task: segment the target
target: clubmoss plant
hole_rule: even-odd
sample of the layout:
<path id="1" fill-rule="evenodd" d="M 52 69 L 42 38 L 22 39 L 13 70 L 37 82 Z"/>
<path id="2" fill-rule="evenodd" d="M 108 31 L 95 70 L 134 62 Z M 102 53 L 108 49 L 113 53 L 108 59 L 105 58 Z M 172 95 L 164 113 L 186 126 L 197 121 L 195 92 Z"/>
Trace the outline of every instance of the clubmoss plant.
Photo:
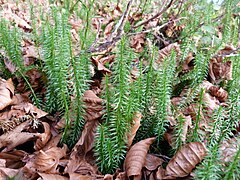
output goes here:
<path id="1" fill-rule="evenodd" d="M 95 145 L 95 150 L 98 164 L 100 168 L 101 172 L 110 173 L 114 171 L 122 162 L 125 156 L 126 150 L 127 134 L 129 130 L 134 112 L 132 94 L 131 87 L 129 79 L 130 75 L 130 71 L 129 69 L 131 60 L 135 59 L 134 58 L 134 54 L 131 49 L 127 49 L 128 42 L 124 37 L 120 42 L 118 48 L 118 53 L 116 57 L 115 61 L 113 65 L 113 73 L 111 77 L 105 76 L 105 93 L 103 97 L 106 101 L 106 113 L 103 124 L 99 127 L 97 131 L 97 135 Z"/>

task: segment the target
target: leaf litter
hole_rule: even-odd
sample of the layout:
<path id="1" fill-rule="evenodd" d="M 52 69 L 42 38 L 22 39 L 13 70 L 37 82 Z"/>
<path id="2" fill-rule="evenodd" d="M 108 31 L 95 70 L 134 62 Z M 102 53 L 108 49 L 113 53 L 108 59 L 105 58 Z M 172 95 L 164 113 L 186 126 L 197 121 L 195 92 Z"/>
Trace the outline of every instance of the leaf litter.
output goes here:
<path id="1" fill-rule="evenodd" d="M 181 139 L 184 144 L 171 158 L 160 154 L 148 153 L 151 145 L 155 141 L 155 137 L 145 139 L 134 143 L 134 138 L 141 124 L 142 113 L 138 112 L 134 113 L 131 129 L 128 134 L 127 151 L 124 163 L 124 168 L 116 171 L 113 175 L 100 173 L 95 163 L 95 158 L 93 154 L 94 141 L 96 130 L 101 122 L 101 118 L 104 114 L 102 104 L 104 100 L 100 98 L 93 88 L 85 92 L 82 98 L 85 105 L 86 114 L 84 116 L 85 124 L 80 138 L 73 148 L 69 149 L 65 144 L 60 145 L 61 134 L 58 130 L 65 127 L 65 118 L 49 117 L 47 113 L 33 105 L 28 96 L 29 92 L 25 92 L 25 86 L 17 76 L 19 82 L 16 95 L 13 80 L 0 78 L 0 178 L 16 176 L 20 179 L 115 179 L 123 180 L 128 178 L 139 179 L 143 177 L 150 179 L 171 179 L 189 176 L 195 167 L 203 160 L 206 153 L 206 148 L 204 142 L 192 142 L 186 143 L 186 139 L 193 130 L 192 123 L 200 115 L 199 129 L 208 137 L 208 130 L 212 128 L 210 121 L 214 110 L 221 106 L 225 106 L 228 98 L 228 92 L 219 85 L 225 81 L 232 80 L 232 62 L 223 60 L 226 56 L 238 53 L 235 47 L 227 45 L 209 60 L 209 81 L 203 81 L 200 87 L 204 89 L 203 98 L 204 105 L 200 111 L 196 104 L 190 102 L 179 114 L 184 118 L 183 130 Z M 152 32 L 157 40 L 161 39 L 160 49 L 154 66 L 157 70 L 167 56 L 168 58 L 174 50 L 178 57 L 179 75 L 183 75 L 193 71 L 195 66 L 194 61 L 195 53 L 191 51 L 183 61 L 179 60 L 181 56 L 180 43 L 172 40 L 177 38 L 186 25 L 177 25 L 176 17 L 171 17 L 165 27 L 158 27 L 162 16 L 171 6 L 174 1 L 167 4 L 160 11 L 144 14 L 137 11 L 133 12 L 135 7 L 130 0 L 126 9 L 119 5 L 101 5 L 101 8 L 97 9 L 99 17 L 92 18 L 92 27 L 97 33 L 95 41 L 88 50 L 92 53 L 91 60 L 97 71 L 102 73 L 111 75 L 112 71 L 107 66 L 115 61 L 115 56 L 112 52 L 124 32 L 124 25 L 129 22 L 134 30 L 142 25 L 145 30 L 136 34 L 129 33 L 130 39 L 130 46 L 137 53 L 143 53 L 147 43 L 147 33 Z M 1 17 L 15 24 L 26 33 L 31 33 L 33 29 L 28 9 L 23 8 L 25 1 L 19 3 L 23 5 L 18 7 L 16 3 L 1 1 L 2 8 Z M 222 161 L 230 162 L 239 148 L 239 140 L 235 136 L 223 141 L 220 150 Z M 30 66 L 39 60 L 38 46 L 33 42 L 29 43 L 25 40 L 22 50 L 25 67 Z M 36 69 L 31 69 L 26 74 L 33 89 L 42 94 L 46 91 L 42 85 L 45 81 L 42 73 Z M 84 29 L 83 20 L 72 15 L 69 20 L 71 27 L 71 37 L 76 47 L 73 55 L 78 55 L 77 45 L 80 41 L 78 31 Z M 175 140 L 172 133 L 177 123 L 176 118 L 172 116 L 169 120 L 171 126 L 163 137 L 173 148 Z M 5 66 L 13 75 L 17 69 L 9 58 L 3 53 Z M 180 95 L 171 99 L 172 105 L 176 107 L 184 101 L 184 88 Z M 44 1 L 34 2 L 32 5 L 46 7 L 50 5 Z M 162 39 L 161 34 L 165 34 L 169 41 Z M 138 79 L 133 70 L 133 82 Z M 41 27 L 41 19 L 37 25 Z M 166 167 L 162 167 L 164 163 L 168 163 Z"/>

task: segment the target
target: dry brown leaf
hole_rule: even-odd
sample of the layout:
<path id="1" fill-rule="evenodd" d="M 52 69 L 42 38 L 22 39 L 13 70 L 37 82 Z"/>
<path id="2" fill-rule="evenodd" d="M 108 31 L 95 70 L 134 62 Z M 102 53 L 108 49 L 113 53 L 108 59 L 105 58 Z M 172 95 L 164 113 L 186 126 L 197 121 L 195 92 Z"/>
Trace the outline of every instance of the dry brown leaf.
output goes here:
<path id="1" fill-rule="evenodd" d="M 107 37 L 110 36 L 113 29 L 114 23 L 114 21 L 113 21 L 109 23 L 106 27 L 104 31 L 104 35 Z"/>
<path id="2" fill-rule="evenodd" d="M 117 176 L 115 180 L 126 180 L 126 172 L 120 172 Z"/>
<path id="3" fill-rule="evenodd" d="M 184 116 L 183 114 L 183 118 L 185 119 L 183 126 L 182 131 L 181 137 L 182 135 L 181 139 L 184 143 L 187 137 L 188 130 L 191 126 L 192 128 L 192 119 L 190 115 L 188 116 Z"/>
<path id="4" fill-rule="evenodd" d="M 204 93 L 203 98 L 204 105 L 210 110 L 212 111 L 218 108 L 220 104 L 220 103 L 216 98 L 212 96 L 208 93 Z"/>
<path id="5" fill-rule="evenodd" d="M 223 89 L 216 86 L 211 86 L 209 89 L 211 95 L 216 97 L 220 102 L 225 102 L 227 100 L 228 96 L 227 90 L 226 92 L 224 89 Z"/>
<path id="6" fill-rule="evenodd" d="M 41 134 L 37 137 L 39 137 L 36 142 L 34 146 L 35 151 L 36 150 L 39 150 L 43 148 L 47 143 L 51 137 L 51 133 L 50 126 L 48 123 L 44 122 L 42 122 L 42 123 L 44 127 L 44 133 Z"/>
<path id="7" fill-rule="evenodd" d="M 172 50 L 173 50 L 178 54 L 176 55 L 180 55 L 181 51 L 180 52 L 180 47 L 178 43 L 173 43 L 171 44 L 160 50 L 159 49 L 159 53 L 158 60 L 156 62 L 158 65 L 161 64 L 162 61 L 171 54 Z"/>
<path id="8" fill-rule="evenodd" d="M 111 55 L 109 56 L 103 57 L 103 55 L 99 55 L 97 56 L 91 57 L 91 59 L 93 63 L 97 68 L 97 70 L 98 70 L 105 74 L 111 74 L 111 70 L 110 70 L 104 66 L 106 63 L 110 63 L 113 62 L 113 61 L 115 57 L 115 55 Z"/>
<path id="9" fill-rule="evenodd" d="M 151 144 L 152 144 L 155 139 L 154 137 L 152 138 L 145 139 L 133 145 L 126 155 L 126 158 L 124 164 L 125 170 L 127 174 L 128 177 L 133 176 L 140 179 L 141 172 L 142 168 L 143 167 L 146 160 L 147 153 Z"/>
<path id="10" fill-rule="evenodd" d="M 187 176 L 198 163 L 201 162 L 204 157 L 206 153 L 206 150 L 203 144 L 199 142 L 190 142 L 182 147 L 174 156 L 169 162 L 166 168 L 166 172 L 165 174 L 166 176 L 175 177 L 183 177 Z"/>
<path id="11" fill-rule="evenodd" d="M 13 22 L 17 24 L 18 26 L 24 30 L 29 31 L 33 30 L 32 29 L 32 27 L 22 18 L 17 15 L 18 14 L 13 13 L 11 8 L 6 6 L 8 8 L 4 8 L 2 13 L 1 14 L 2 18 L 4 18 L 8 19 L 8 20 Z"/>
<path id="12" fill-rule="evenodd" d="M 91 176 L 87 175 L 83 175 L 76 173 L 69 173 L 70 179 L 71 180 L 92 180 L 93 178 Z"/>
<path id="13" fill-rule="evenodd" d="M 139 52 L 138 53 L 143 51 L 145 42 L 145 38 L 146 34 L 142 33 L 143 34 L 138 34 L 132 37 L 131 36 L 130 43 L 130 47 L 133 48 L 134 48 L 135 52 Z"/>
<path id="14" fill-rule="evenodd" d="M 87 121 L 87 123 L 85 125 L 80 138 L 76 145 L 75 144 L 74 150 L 77 151 L 79 156 L 85 157 L 85 156 L 93 147 L 94 142 L 95 134 L 96 129 L 99 123 L 96 119 L 95 121 Z"/>
<path id="15" fill-rule="evenodd" d="M 4 59 L 4 63 L 7 69 L 13 74 L 15 73 L 17 69 L 15 64 L 10 60 L 8 60 L 10 59 L 5 57 Z"/>
<path id="16" fill-rule="evenodd" d="M 8 79 L 7 81 L 3 79 L 0 79 L 0 110 L 4 109 L 6 107 L 10 104 L 11 104 L 14 93 L 14 88 L 13 83 L 11 79 Z"/>
<path id="17" fill-rule="evenodd" d="M 4 152 L 9 151 L 13 149 L 17 146 L 22 144 L 28 141 L 35 139 L 40 135 L 39 133 L 35 133 L 23 132 L 22 131 L 25 127 L 29 125 L 29 121 L 25 121 L 19 125 L 9 133 L 4 134 L 0 136 L 0 148 L 6 147 L 1 151 Z"/>
<path id="18" fill-rule="evenodd" d="M 135 136 L 137 131 L 138 130 L 140 126 L 140 122 L 142 117 L 142 114 L 140 112 L 136 112 L 133 117 L 133 124 L 131 129 L 128 135 L 127 134 L 128 140 L 127 147 L 130 147 Z"/>
<path id="19" fill-rule="evenodd" d="M 52 147 L 52 148 L 45 151 L 39 150 L 41 151 L 37 152 L 32 158 L 31 157 L 25 166 L 24 169 L 26 171 L 28 170 L 34 172 L 38 171 L 39 172 L 50 173 L 54 173 L 52 174 L 58 173 L 57 167 L 61 158 L 65 156 L 66 156 L 67 146 L 65 145 L 64 144 L 63 148 L 56 147 Z"/>
<path id="20" fill-rule="evenodd" d="M 83 100 L 85 104 L 85 108 L 86 114 L 84 118 L 86 121 L 90 121 L 95 120 L 99 118 L 103 115 L 102 106 L 102 104 L 103 100 L 97 96 L 96 95 L 92 90 L 88 90 L 84 93 Z"/>
<path id="21" fill-rule="evenodd" d="M 182 65 L 182 73 L 185 73 L 190 71 L 194 68 L 193 59 L 194 59 L 193 54 L 192 52 L 189 52 L 188 55 L 184 61 Z"/>
<path id="22" fill-rule="evenodd" d="M 231 80 L 232 78 L 232 62 L 230 61 L 223 62 L 224 56 L 232 53 L 232 52 L 236 49 L 232 46 L 227 45 L 224 49 L 222 49 L 218 52 L 216 56 L 215 56 L 210 60 L 209 69 L 209 74 L 211 82 L 214 83 L 218 84 L 219 83 L 223 80 Z M 234 53 L 236 53 L 235 51 Z"/>
<path id="23" fill-rule="evenodd" d="M 160 180 L 164 179 L 165 175 L 165 169 L 162 169 L 164 168 L 160 166 L 158 169 L 158 171 L 156 173 L 156 178 L 159 180 Z M 166 179 L 166 178 L 165 177 L 165 179 Z"/>
<path id="24" fill-rule="evenodd" d="M 84 160 L 79 159 L 81 158 L 75 157 L 71 157 L 76 159 L 71 159 L 68 164 L 66 168 L 65 167 L 65 172 L 68 173 L 78 173 L 84 175 L 92 175 L 97 174 L 97 167 L 95 166 L 93 166 Z"/>
<path id="25" fill-rule="evenodd" d="M 23 164 L 22 160 L 27 154 L 27 153 L 21 150 L 13 150 L 15 151 L 7 152 L 1 152 L 0 155 L 0 160 L 5 160 L 5 167 L 10 168 L 16 169 L 20 168 L 24 166 L 24 162 Z"/>
<path id="26" fill-rule="evenodd" d="M 52 147 L 56 147 L 59 143 L 61 139 L 62 134 L 59 134 L 51 138 L 49 142 L 44 146 L 42 150 L 45 151 L 52 148 Z"/>
<path id="27" fill-rule="evenodd" d="M 152 171 L 156 170 L 164 161 L 160 158 L 151 154 L 147 154 L 146 159 L 144 166 L 147 170 Z"/>
<path id="28" fill-rule="evenodd" d="M 240 143 L 239 145 L 240 140 L 239 137 L 235 138 L 234 136 L 233 138 L 226 140 L 224 140 L 221 144 L 221 146 L 219 150 L 220 154 L 220 156 L 219 156 L 222 161 L 223 162 L 227 163 L 228 162 L 232 162 L 233 160 L 234 155 L 235 155 L 240 148 Z"/>
<path id="29" fill-rule="evenodd" d="M 32 117 L 38 118 L 36 119 L 43 117 L 47 115 L 48 113 L 45 112 L 37 108 L 37 107 L 30 103 L 23 102 L 23 103 L 18 104 L 11 107 L 11 109 L 16 110 L 23 110 L 26 114 L 30 114 L 34 116 Z"/>
<path id="30" fill-rule="evenodd" d="M 37 180 L 68 180 L 69 178 L 56 174 L 50 174 L 42 173 L 38 172 L 38 173 L 41 177 L 42 178 Z"/>
<path id="31" fill-rule="evenodd" d="M 0 180 L 4 180 L 10 178 L 12 178 L 18 174 L 19 170 L 17 169 L 13 169 L 2 167 L 0 167 Z"/>

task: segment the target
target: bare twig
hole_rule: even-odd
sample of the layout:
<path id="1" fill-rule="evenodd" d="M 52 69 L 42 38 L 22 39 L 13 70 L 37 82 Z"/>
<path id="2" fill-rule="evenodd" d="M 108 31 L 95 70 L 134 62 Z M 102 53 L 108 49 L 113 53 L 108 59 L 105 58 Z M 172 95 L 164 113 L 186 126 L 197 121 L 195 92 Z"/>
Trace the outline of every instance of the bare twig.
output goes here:
<path id="1" fill-rule="evenodd" d="M 123 30 L 123 28 L 125 24 L 129 14 L 133 0 L 130 0 L 127 5 L 127 7 L 123 14 L 122 15 L 119 21 L 116 25 L 113 32 L 109 38 L 108 38 L 106 42 L 102 43 L 100 42 L 96 42 L 90 46 L 90 47 L 87 51 L 87 52 L 92 53 L 97 52 L 108 51 L 110 48 L 115 46 L 116 44 L 121 38 L 124 33 Z M 96 43 L 100 44 L 96 47 L 93 46 L 96 44 L 98 44 Z"/>
<path id="2" fill-rule="evenodd" d="M 160 17 L 166 10 L 170 8 L 174 1 L 175 0 L 171 0 L 169 4 L 158 13 L 152 17 L 141 23 L 133 27 L 135 29 L 141 26 L 146 24 L 156 18 Z"/>
<path id="3" fill-rule="evenodd" d="M 177 19 L 176 19 L 172 21 L 169 21 L 161 25 L 147 30 L 139 32 L 131 33 L 126 34 L 129 36 L 145 33 L 148 33 L 152 31 L 158 31 L 166 26 L 174 21 L 178 21 L 182 19 L 186 19 L 186 17 L 182 17 Z"/>

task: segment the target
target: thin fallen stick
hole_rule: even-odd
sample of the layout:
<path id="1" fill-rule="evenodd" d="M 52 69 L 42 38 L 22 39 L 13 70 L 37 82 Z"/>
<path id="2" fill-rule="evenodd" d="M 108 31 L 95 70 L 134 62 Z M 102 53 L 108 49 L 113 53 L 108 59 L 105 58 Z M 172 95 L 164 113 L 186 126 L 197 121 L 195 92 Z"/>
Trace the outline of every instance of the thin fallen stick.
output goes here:
<path id="1" fill-rule="evenodd" d="M 133 27 L 135 29 L 141 26 L 146 24 L 156 18 L 160 17 L 166 10 L 170 8 L 174 1 L 175 0 L 171 0 L 169 4 L 158 13 L 152 17 L 141 23 L 140 24 Z"/>

